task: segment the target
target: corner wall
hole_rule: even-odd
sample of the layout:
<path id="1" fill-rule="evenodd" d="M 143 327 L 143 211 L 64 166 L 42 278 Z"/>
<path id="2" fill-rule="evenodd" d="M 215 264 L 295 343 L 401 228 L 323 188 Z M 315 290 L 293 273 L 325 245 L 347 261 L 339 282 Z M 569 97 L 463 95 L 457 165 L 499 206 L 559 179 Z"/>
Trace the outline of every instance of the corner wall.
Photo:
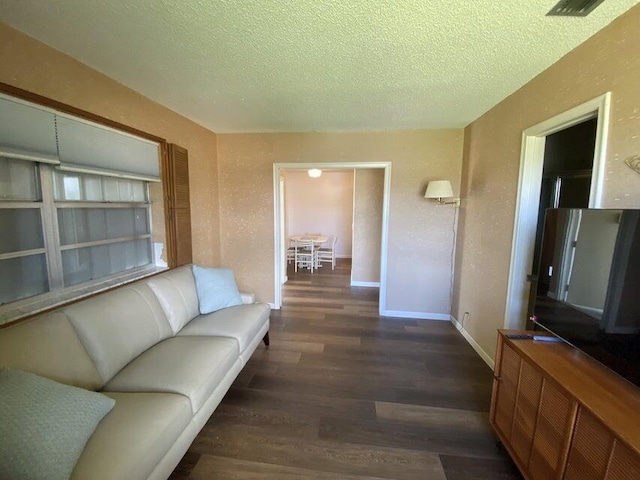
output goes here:
<path id="1" fill-rule="evenodd" d="M 459 224 L 453 314 L 460 321 L 466 312 L 470 313 L 463 327 L 490 357 L 495 358 L 496 329 L 503 327 L 515 211 L 522 134 L 523 130 L 609 91 L 612 91 L 611 119 L 606 159 L 603 204 L 605 208 L 640 208 L 640 176 L 624 165 L 624 158 L 640 154 L 640 48 L 640 6 L 636 6 L 579 46 L 533 80 L 465 128 L 463 170 L 461 187 L 462 205 Z"/>

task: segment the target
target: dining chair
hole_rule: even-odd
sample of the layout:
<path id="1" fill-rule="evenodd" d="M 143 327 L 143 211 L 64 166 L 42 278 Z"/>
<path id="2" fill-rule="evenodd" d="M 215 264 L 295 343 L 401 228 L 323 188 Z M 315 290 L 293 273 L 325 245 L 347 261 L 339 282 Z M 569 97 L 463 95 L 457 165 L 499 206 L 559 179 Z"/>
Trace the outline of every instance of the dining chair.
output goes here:
<path id="1" fill-rule="evenodd" d="M 320 266 L 322 262 L 331 263 L 332 265 L 332 270 L 334 270 L 336 262 L 335 251 L 335 246 L 337 242 L 337 237 L 333 235 L 330 246 L 326 247 L 321 247 L 316 250 L 317 254 L 317 261 Z"/>
<path id="2" fill-rule="evenodd" d="M 308 268 L 312 274 L 318 258 L 317 255 L 317 249 L 314 248 L 314 242 L 309 240 L 299 240 L 295 242 L 295 272 L 299 271 L 297 267 Z"/>
<path id="3" fill-rule="evenodd" d="M 289 239 L 289 245 L 287 248 L 286 252 L 286 256 L 287 264 L 289 264 L 293 261 L 295 261 L 296 244 L 296 240 Z"/>

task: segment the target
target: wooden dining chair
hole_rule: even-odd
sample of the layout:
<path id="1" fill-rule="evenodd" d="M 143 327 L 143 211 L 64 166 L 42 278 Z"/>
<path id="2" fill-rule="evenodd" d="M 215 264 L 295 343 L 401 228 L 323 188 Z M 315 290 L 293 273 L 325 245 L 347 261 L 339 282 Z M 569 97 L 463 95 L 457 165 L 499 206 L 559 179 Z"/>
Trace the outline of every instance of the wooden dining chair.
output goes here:
<path id="1" fill-rule="evenodd" d="M 332 265 L 332 270 L 334 270 L 336 263 L 335 250 L 335 246 L 337 242 L 337 237 L 333 236 L 329 247 L 321 247 L 317 249 L 317 261 L 320 266 L 322 262 L 331 263 Z"/>

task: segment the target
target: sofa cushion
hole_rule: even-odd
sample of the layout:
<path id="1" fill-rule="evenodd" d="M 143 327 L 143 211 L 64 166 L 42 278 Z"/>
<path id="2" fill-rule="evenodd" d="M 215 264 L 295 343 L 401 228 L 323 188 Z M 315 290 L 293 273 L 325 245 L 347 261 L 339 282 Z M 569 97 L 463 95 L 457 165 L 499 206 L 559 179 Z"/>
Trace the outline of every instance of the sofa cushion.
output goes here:
<path id="1" fill-rule="evenodd" d="M 59 311 L 39 315 L 29 320 L 17 323 L 6 328 L 0 329 L 0 365 L 34 373 L 59 382 L 91 390 L 96 390 L 102 387 L 103 382 L 91 358 L 82 344 L 68 318 Z"/>
<path id="2" fill-rule="evenodd" d="M 199 303 L 199 313 L 206 314 L 225 308 L 242 304 L 242 298 L 236 285 L 232 270 L 225 268 L 206 268 L 193 265 L 192 269 L 195 280 L 197 295 Z"/>
<path id="3" fill-rule="evenodd" d="M 187 426 L 192 418 L 190 401 L 181 395 L 158 393 L 116 393 L 110 392 L 104 394 L 115 400 L 116 404 L 113 410 L 105 417 L 88 442 L 73 472 L 72 479 L 90 479 L 94 480 L 119 479 L 146 479 L 168 451 Z"/>
<path id="4" fill-rule="evenodd" d="M 2 367 L 0 371 L 0 478 L 13 479 L 68 479 L 89 438 L 102 418 L 114 407 L 114 400 L 98 393 L 63 384 L 29 373 Z"/>
<path id="5" fill-rule="evenodd" d="M 158 298 L 160 304 L 169 322 L 174 333 L 178 331 L 187 323 L 199 314 L 199 308 L 194 277 L 190 266 L 183 266 L 150 278 L 146 282 Z"/>
<path id="6" fill-rule="evenodd" d="M 259 303 L 254 304 L 237 306 L 223 309 L 207 315 L 202 315 L 194 319 L 179 332 L 177 336 L 218 336 L 235 338 L 238 341 L 240 353 L 244 352 L 251 341 L 269 319 L 270 309 L 267 304 Z"/>
<path id="7" fill-rule="evenodd" d="M 173 334 L 171 328 L 155 295 L 145 283 L 139 283 L 116 289 L 63 308 L 62 311 L 66 314 L 95 365 L 104 384 L 126 365 L 150 347 Z"/>
<path id="8" fill-rule="evenodd" d="M 232 339 L 221 337 L 185 337 L 169 338 L 152 347 L 129 364 L 105 385 L 104 391 L 141 392 L 164 392 L 185 395 L 190 399 L 193 413 L 197 412 L 227 372 L 239 358 L 237 342 Z"/>

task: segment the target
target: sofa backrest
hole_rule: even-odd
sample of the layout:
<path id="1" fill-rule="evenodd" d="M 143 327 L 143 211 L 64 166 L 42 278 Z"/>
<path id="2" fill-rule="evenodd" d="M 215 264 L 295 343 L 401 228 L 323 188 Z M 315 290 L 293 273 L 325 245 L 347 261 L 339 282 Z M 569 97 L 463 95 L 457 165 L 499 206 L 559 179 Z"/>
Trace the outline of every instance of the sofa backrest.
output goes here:
<path id="1" fill-rule="evenodd" d="M 91 390 L 96 390 L 102 388 L 103 382 L 91 358 L 82 344 L 73 327 L 66 316 L 60 312 L 51 312 L 34 317 L 7 327 L 0 330 L 0 365 L 33 373 L 63 383 Z"/>
<path id="2" fill-rule="evenodd" d="M 145 282 L 154 292 L 170 324 L 174 334 L 178 332 L 185 325 L 194 318 L 199 315 L 199 307 L 194 277 L 190 266 L 183 266 L 152 277 Z"/>
<path id="3" fill-rule="evenodd" d="M 131 361 L 153 345 L 171 336 L 173 332 L 156 297 L 149 287 L 143 281 L 104 293 L 65 307 L 60 310 L 67 316 L 96 367 L 100 375 L 103 385 Z"/>

